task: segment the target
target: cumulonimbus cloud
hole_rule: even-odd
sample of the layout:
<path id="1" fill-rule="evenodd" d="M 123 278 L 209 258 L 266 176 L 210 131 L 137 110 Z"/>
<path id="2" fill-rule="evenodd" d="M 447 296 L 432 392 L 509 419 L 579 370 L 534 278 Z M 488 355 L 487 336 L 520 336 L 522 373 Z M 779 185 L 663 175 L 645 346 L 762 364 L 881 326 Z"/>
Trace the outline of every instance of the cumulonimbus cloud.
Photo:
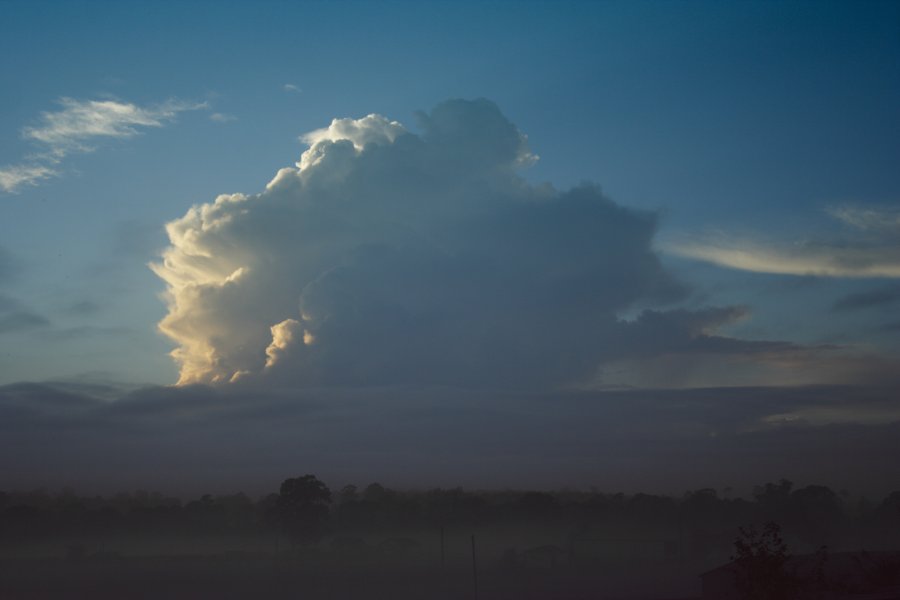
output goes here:
<path id="1" fill-rule="evenodd" d="M 616 315 L 638 302 L 647 305 L 678 299 L 685 290 L 663 270 L 651 245 L 657 226 L 655 214 L 620 207 L 589 184 L 565 191 L 527 183 L 516 171 L 534 160 L 524 135 L 488 100 L 446 102 L 419 116 L 420 134 L 379 115 L 337 120 L 303 138 L 309 145 L 295 167 L 281 169 L 263 191 L 254 195 L 230 194 L 197 206 L 166 226 L 171 245 L 151 268 L 166 282 L 167 313 L 159 329 L 176 342 L 181 384 L 263 380 L 309 385 L 415 383 L 485 386 L 555 386 L 590 376 L 603 361 L 651 353 L 654 346 L 690 351 L 689 339 L 712 340 L 714 328 L 744 315 L 741 310 L 657 312 L 627 324 Z"/>

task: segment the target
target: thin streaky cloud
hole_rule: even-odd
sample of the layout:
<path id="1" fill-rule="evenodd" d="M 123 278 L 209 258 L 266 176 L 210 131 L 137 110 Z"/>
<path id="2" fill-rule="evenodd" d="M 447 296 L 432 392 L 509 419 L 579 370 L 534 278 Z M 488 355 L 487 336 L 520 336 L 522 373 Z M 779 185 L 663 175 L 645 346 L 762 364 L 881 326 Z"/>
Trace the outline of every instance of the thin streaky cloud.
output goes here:
<path id="1" fill-rule="evenodd" d="M 893 287 L 887 287 L 871 291 L 850 294 L 843 297 L 834 303 L 832 309 L 836 311 L 851 311 L 890 306 L 900 300 L 900 287 L 895 286 Z"/>
<path id="2" fill-rule="evenodd" d="M 900 210 L 882 207 L 842 206 L 827 208 L 827 214 L 845 226 L 845 234 L 839 237 L 834 236 L 813 242 L 808 241 L 788 243 L 773 241 L 761 241 L 755 237 L 744 238 L 721 234 L 714 237 L 684 238 L 670 243 L 663 249 L 673 255 L 711 263 L 719 266 L 758 273 L 845 278 L 900 278 Z"/>
<path id="3" fill-rule="evenodd" d="M 23 331 L 46 326 L 49 325 L 49 321 L 43 316 L 31 311 L 16 299 L 6 296 L 0 295 L 0 335 L 7 333 Z"/>
<path id="4" fill-rule="evenodd" d="M 0 315 L 0 334 L 23 331 L 46 326 L 50 323 L 45 317 L 26 311 L 22 311 L 3 315 Z"/>
<path id="5" fill-rule="evenodd" d="M 871 207 L 839 206 L 828 209 L 828 214 L 839 221 L 856 229 L 865 231 L 900 235 L 900 208 Z"/>
<path id="6" fill-rule="evenodd" d="M 900 278 L 900 248 L 836 246 L 806 246 L 766 245 L 753 241 L 727 241 L 715 242 L 694 241 L 669 244 L 665 249 L 670 254 L 711 263 L 719 266 L 746 271 L 761 273 L 806 276 L 854 278 Z"/>
<path id="7" fill-rule="evenodd" d="M 283 87 L 284 91 L 289 92 L 298 93 L 302 93 L 302 89 L 298 86 L 294 84 L 288 83 L 287 83 L 283 85 Z"/>
<path id="8" fill-rule="evenodd" d="M 0 190 L 9 193 L 18 192 L 22 187 L 36 185 L 43 180 L 59 176 L 59 171 L 55 168 L 67 155 L 92 151 L 94 141 L 105 139 L 128 138 L 139 134 L 143 128 L 161 127 L 172 121 L 182 112 L 208 108 L 207 103 L 201 103 L 170 100 L 158 105 L 145 106 L 113 100 L 79 100 L 65 97 L 58 100 L 62 110 L 42 112 L 38 124 L 22 128 L 21 136 L 36 146 L 36 151 L 27 157 L 28 162 L 0 167 Z"/>
<path id="9" fill-rule="evenodd" d="M 112 100 L 92 100 L 82 101 L 63 97 L 59 102 L 64 107 L 61 111 L 41 113 L 41 123 L 37 126 L 24 128 L 22 134 L 23 138 L 47 145 L 51 155 L 60 158 L 74 151 L 87 151 L 91 149 L 86 142 L 96 138 L 125 138 L 137 135 L 140 127 L 160 127 L 172 120 L 181 112 L 205 108 L 207 103 L 190 103 L 172 99 L 160 105 L 145 107 Z"/>
<path id="10" fill-rule="evenodd" d="M 9 193 L 14 193 L 24 186 L 30 186 L 37 185 L 41 180 L 56 176 L 57 172 L 51 168 L 45 165 L 35 164 L 20 164 L 18 165 L 11 165 L 0 168 L 0 190 Z"/>
<path id="11" fill-rule="evenodd" d="M 219 123 L 224 123 L 238 121 L 236 116 L 224 113 L 216 113 L 212 113 L 209 117 L 210 120 Z"/>

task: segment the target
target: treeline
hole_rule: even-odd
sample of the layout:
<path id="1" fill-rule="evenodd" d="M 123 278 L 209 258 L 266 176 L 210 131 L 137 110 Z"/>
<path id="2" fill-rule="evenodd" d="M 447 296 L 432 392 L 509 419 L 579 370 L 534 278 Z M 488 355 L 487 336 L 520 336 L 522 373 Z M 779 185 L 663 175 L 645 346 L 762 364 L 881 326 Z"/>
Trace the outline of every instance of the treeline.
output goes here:
<path id="1" fill-rule="evenodd" d="M 825 486 L 813 485 L 797 488 L 785 480 L 756 487 L 752 499 L 723 497 L 714 489 L 691 490 L 679 498 L 646 494 L 631 495 L 576 491 L 466 491 L 461 488 L 420 491 L 391 490 L 376 483 L 360 488 L 350 485 L 334 493 L 311 475 L 284 483 L 306 479 L 316 482 L 317 497 L 307 500 L 302 491 L 282 489 L 254 500 L 242 493 L 218 496 L 206 495 L 186 502 L 157 493 L 141 491 L 106 496 L 81 496 L 72 491 L 0 492 L 0 542 L 97 535 L 171 534 L 175 535 L 244 534 L 284 531 L 289 519 L 316 519 L 316 542 L 322 535 L 451 527 L 552 527 L 569 536 L 633 535 L 677 539 L 692 553 L 731 547 L 738 526 L 771 521 L 779 523 L 785 536 L 797 545 L 839 547 L 894 548 L 900 543 L 900 490 L 878 501 L 849 500 Z M 319 512 L 311 516 L 314 504 Z"/>

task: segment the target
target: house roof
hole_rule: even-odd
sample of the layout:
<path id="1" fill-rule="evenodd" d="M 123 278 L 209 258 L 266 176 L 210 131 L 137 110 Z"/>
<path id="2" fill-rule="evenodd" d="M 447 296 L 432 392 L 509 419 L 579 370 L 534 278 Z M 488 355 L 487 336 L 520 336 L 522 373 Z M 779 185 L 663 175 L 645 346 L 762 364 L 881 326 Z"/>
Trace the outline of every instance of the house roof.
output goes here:
<path id="1" fill-rule="evenodd" d="M 825 554 L 826 559 L 820 563 L 820 554 L 807 554 L 788 557 L 785 568 L 801 576 L 809 576 L 814 574 L 816 568 L 821 564 L 824 576 L 827 580 L 861 588 L 871 588 L 864 593 L 852 593 L 841 598 L 857 600 L 900 600 L 900 551 L 874 552 L 838 552 Z M 701 579 L 719 573 L 737 570 L 737 562 L 733 561 L 700 574 Z"/>

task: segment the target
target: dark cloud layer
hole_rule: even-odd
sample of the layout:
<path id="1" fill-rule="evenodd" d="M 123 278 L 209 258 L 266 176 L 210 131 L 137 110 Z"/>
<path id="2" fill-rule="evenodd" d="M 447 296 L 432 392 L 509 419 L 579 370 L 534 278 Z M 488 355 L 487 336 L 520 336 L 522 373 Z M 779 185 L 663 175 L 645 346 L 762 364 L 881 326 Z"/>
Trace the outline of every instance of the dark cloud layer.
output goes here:
<path id="1" fill-rule="evenodd" d="M 403 387 L 251 391 L 219 390 L 203 386 L 138 389 L 111 400 L 109 388 L 60 384 L 15 384 L 0 389 L 0 466 L 6 487 L 75 485 L 78 489 L 107 491 L 140 487 L 179 493 L 214 491 L 268 491 L 289 474 L 316 472 L 332 485 L 376 481 L 399 486 L 535 487 L 594 486 L 606 490 L 680 492 L 687 488 L 731 486 L 740 489 L 782 477 L 881 495 L 896 486 L 893 458 L 900 450 L 900 405 L 890 389 L 869 387 L 727 388 L 670 391 L 572 392 L 561 394 L 479 392 L 449 388 Z"/>
<path id="2" fill-rule="evenodd" d="M 886 286 L 875 290 L 851 294 L 845 296 L 836 301 L 832 308 L 836 311 L 853 311 L 878 307 L 887 307 L 896 303 L 900 302 L 900 286 Z"/>
<path id="3" fill-rule="evenodd" d="M 30 330 L 43 327 L 49 325 L 49 321 L 45 317 L 30 310 L 13 298 L 4 295 L 0 295 L 0 335 L 7 333 Z"/>

